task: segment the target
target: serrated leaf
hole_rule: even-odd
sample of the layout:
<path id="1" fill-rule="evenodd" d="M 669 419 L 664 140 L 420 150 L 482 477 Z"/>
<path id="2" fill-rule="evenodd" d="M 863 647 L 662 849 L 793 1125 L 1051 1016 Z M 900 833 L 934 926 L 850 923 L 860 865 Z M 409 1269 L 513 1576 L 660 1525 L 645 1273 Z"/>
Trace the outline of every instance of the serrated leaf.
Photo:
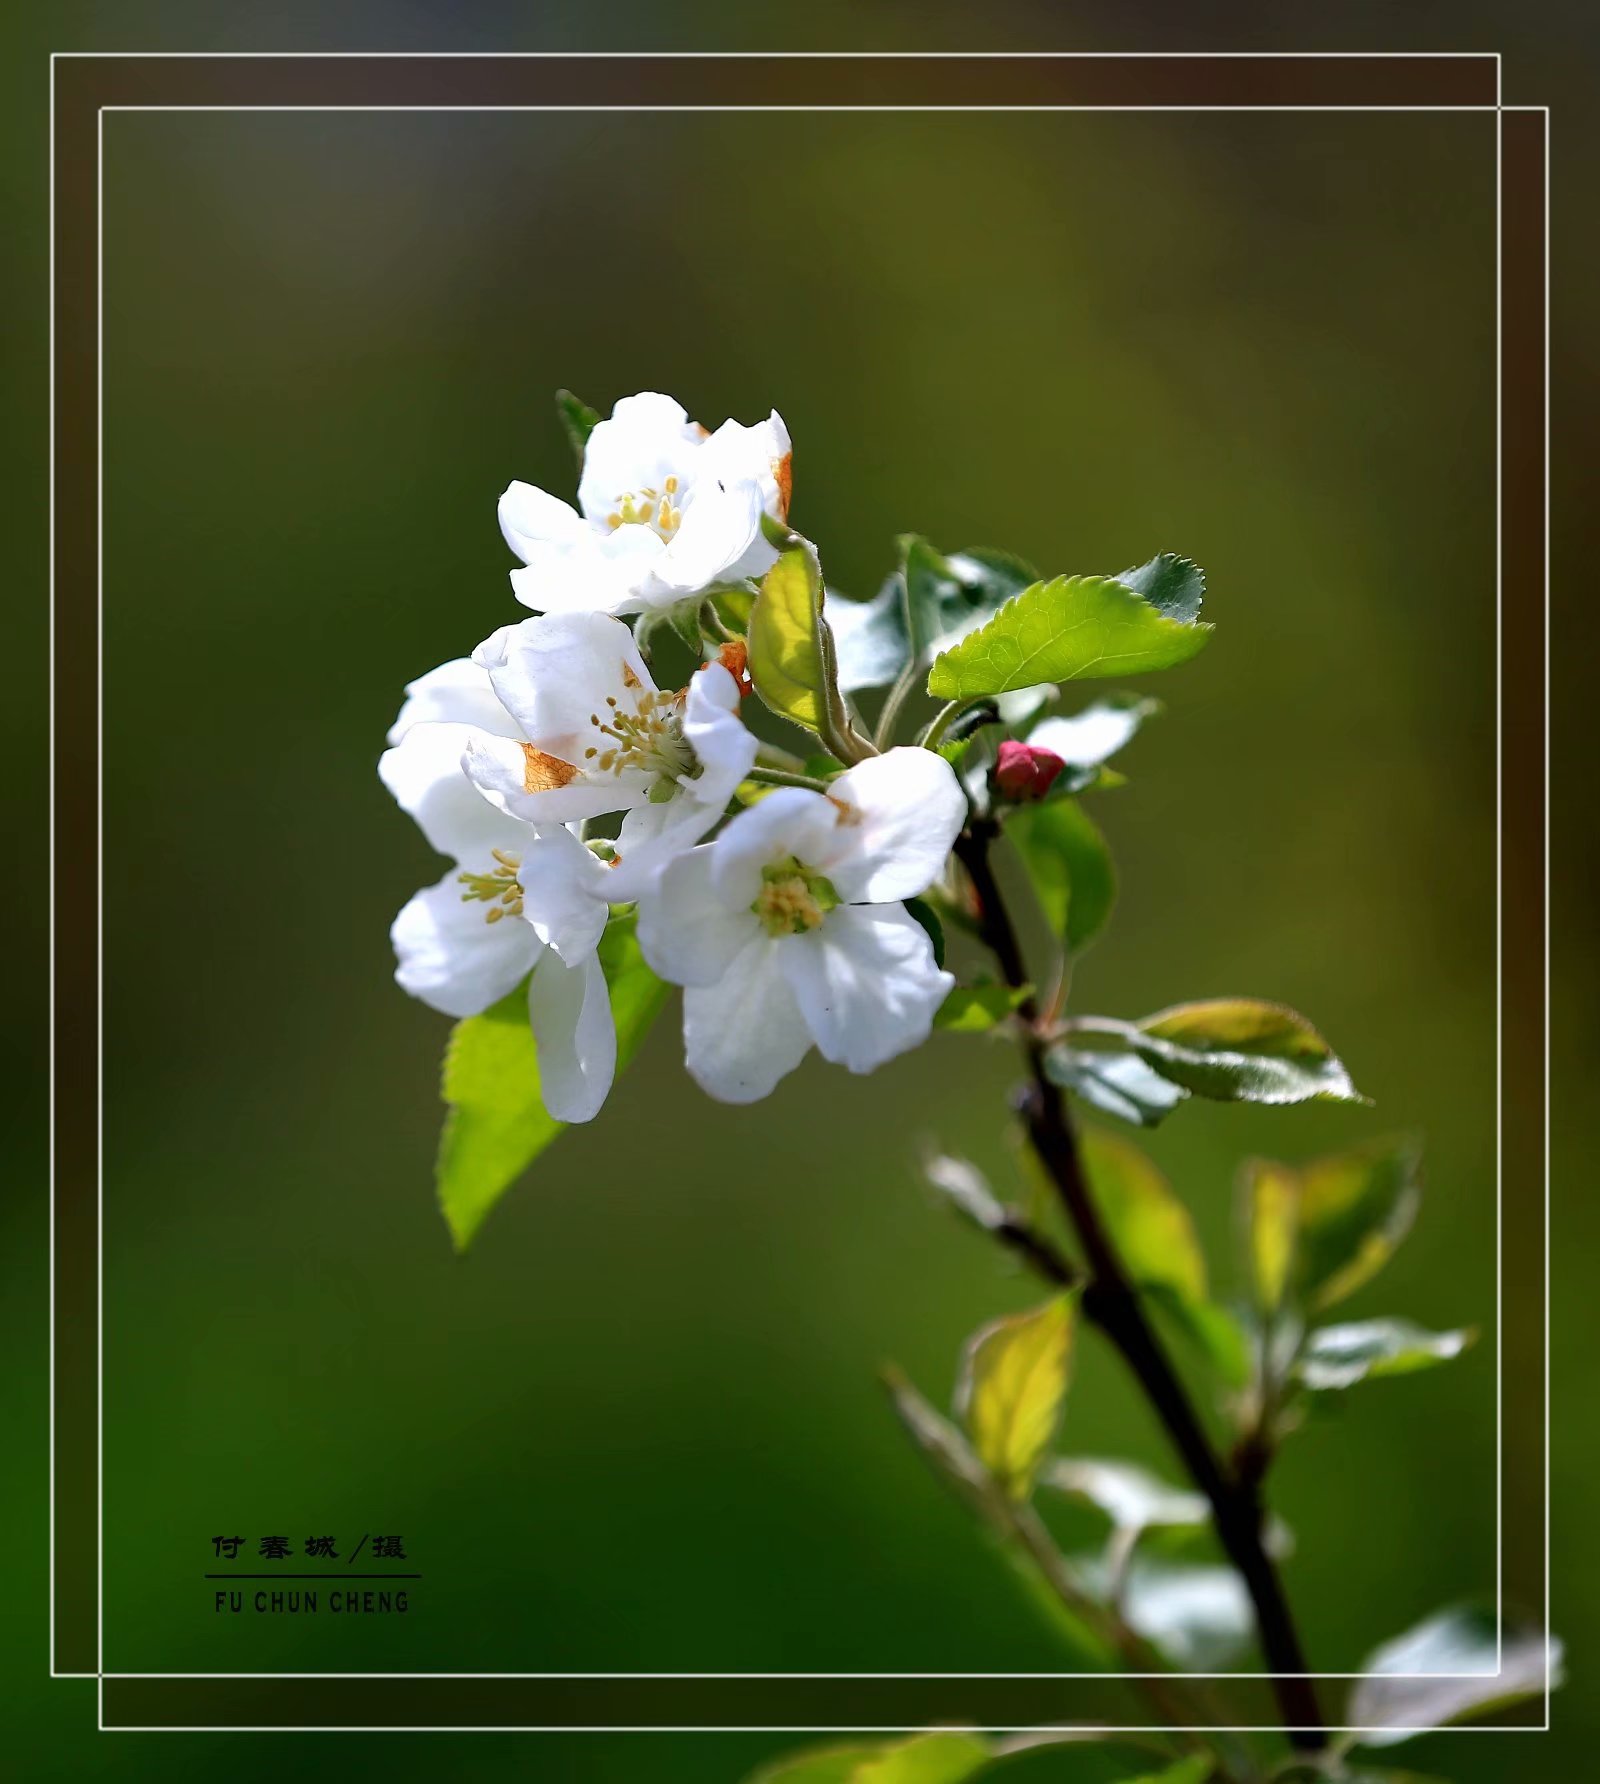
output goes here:
<path id="1" fill-rule="evenodd" d="M 1279 1104 L 1316 1100 L 1361 1101 L 1345 1069 L 1319 1032 L 1302 1016 L 1283 1005 L 1250 998 L 1224 998 L 1178 1005 L 1144 1019 L 1129 1032 L 1129 1043 L 1153 1070 L 1193 1093 L 1216 1100 Z"/>
<path id="2" fill-rule="evenodd" d="M 1017 1502 L 1028 1498 L 1040 1463 L 1060 1424 L 1069 1379 L 1074 1323 L 1073 1297 L 1061 1295 L 1033 1311 L 998 1319 L 975 1333 L 964 1353 L 957 1403 L 977 1456 L 1004 1494 Z"/>
<path id="3" fill-rule="evenodd" d="M 1080 1134 L 1080 1149 L 1101 1218 L 1111 1235 L 1130 1279 L 1140 1287 L 1167 1286 L 1186 1298 L 1204 1300 L 1207 1290 L 1206 1265 L 1189 1211 L 1177 1197 L 1158 1168 L 1129 1138 L 1103 1129 L 1088 1127 Z"/>
<path id="4" fill-rule="evenodd" d="M 1072 954 L 1081 950 L 1099 934 L 1109 917 L 1115 898 L 1115 871 L 1108 846 L 1098 828 L 1075 800 L 1068 798 L 1016 809 L 1007 821 L 1007 829 L 1021 853 L 1047 919 Z"/>
<path id="5" fill-rule="evenodd" d="M 1162 553 L 1140 566 L 1120 573 L 1117 580 L 1140 594 L 1165 614 L 1184 623 L 1193 623 L 1198 617 L 1205 590 L 1204 572 L 1192 561 L 1172 553 Z"/>
<path id="6" fill-rule="evenodd" d="M 588 438 L 601 419 L 599 413 L 582 402 L 571 392 L 563 389 L 558 391 L 555 398 L 557 413 L 577 459 L 580 472 Z"/>
<path id="7" fill-rule="evenodd" d="M 1240 1177 L 1250 1237 L 1253 1276 L 1258 1303 L 1268 1312 L 1290 1301 L 1318 1312 L 1347 1297 L 1379 1271 L 1409 1230 L 1421 1199 L 1420 1153 L 1414 1139 L 1389 1137 L 1297 1166 L 1261 1159 L 1246 1160 Z"/>
<path id="8" fill-rule="evenodd" d="M 527 983 L 486 1011 L 456 1023 L 446 1048 L 441 1091 L 448 1107 L 436 1165 L 437 1195 L 457 1250 L 465 1252 L 489 1213 L 515 1181 L 566 1128 L 547 1113 L 540 1096 L 537 1054 L 529 1022 Z M 643 962 L 631 917 L 612 919 L 599 946 L 617 1035 L 617 1072 L 620 1077 L 668 996 L 668 989 Z"/>
<path id="9" fill-rule="evenodd" d="M 936 659 L 927 686 L 933 696 L 948 700 L 996 694 L 1049 682 L 1061 683 L 1086 677 L 1136 674 L 1171 667 L 1188 659 L 1204 646 L 1212 627 L 1170 616 L 1115 578 L 1079 576 L 1032 584 L 1000 609 L 992 619 Z"/>
<path id="10" fill-rule="evenodd" d="M 1360 1744 L 1370 1747 L 1394 1745 L 1414 1734 L 1449 1725 L 1544 1693 L 1560 1684 L 1563 1655 L 1559 1641 L 1546 1642 L 1544 1630 L 1511 1624 L 1501 1631 L 1491 1610 L 1459 1605 L 1439 1613 L 1374 1651 L 1352 1693 L 1346 1719 L 1351 1726 L 1362 1730 Z"/>
<path id="11" fill-rule="evenodd" d="M 1474 1341 L 1475 1333 L 1469 1329 L 1433 1333 L 1399 1318 L 1329 1325 L 1310 1332 L 1295 1367 L 1298 1380 L 1310 1391 L 1339 1391 L 1365 1380 L 1416 1372 L 1456 1358 Z"/>
<path id="12" fill-rule="evenodd" d="M 1014 989 L 1003 984 L 991 982 L 969 986 L 957 986 L 949 994 L 935 1016 L 935 1026 L 946 1031 L 960 1033 L 985 1033 L 1014 1013 L 1032 993 L 1032 986 Z"/>
<path id="13" fill-rule="evenodd" d="M 1046 1070 L 1051 1079 L 1099 1110 L 1139 1126 L 1154 1127 L 1190 1094 L 1180 1086 L 1158 1075 L 1134 1053 L 1078 1051 L 1057 1044 L 1046 1055 Z"/>

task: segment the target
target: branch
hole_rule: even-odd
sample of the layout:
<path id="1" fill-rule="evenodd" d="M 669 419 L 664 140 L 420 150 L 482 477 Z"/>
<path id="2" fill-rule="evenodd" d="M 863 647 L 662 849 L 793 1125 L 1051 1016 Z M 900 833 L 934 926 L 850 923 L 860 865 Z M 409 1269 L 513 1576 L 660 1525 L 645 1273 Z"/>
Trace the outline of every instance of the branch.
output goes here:
<path id="1" fill-rule="evenodd" d="M 1219 1539 L 1250 1594 L 1274 1692 L 1293 1745 L 1305 1751 L 1326 1746 L 1323 1718 L 1283 1587 L 1263 1541 L 1264 1513 L 1257 1477 L 1230 1473 L 1219 1459 L 1184 1386 L 1148 1320 L 1094 1202 L 1063 1094 L 1045 1072 L 1046 1042 L 1037 1029 L 1038 1003 L 1030 993 L 1018 1006 L 1025 1023 L 1023 1045 L 1032 1080 L 1022 1108 L 1030 1139 L 1077 1233 L 1089 1271 L 1082 1299 L 1083 1313 L 1110 1339 L 1138 1380 L 1196 1486 L 1208 1500 Z M 979 909 L 979 935 L 993 953 L 1008 984 L 1017 991 L 1029 983 L 1021 949 L 988 855 L 999 828 L 992 820 L 974 819 L 956 843 L 955 852 L 972 881 Z"/>

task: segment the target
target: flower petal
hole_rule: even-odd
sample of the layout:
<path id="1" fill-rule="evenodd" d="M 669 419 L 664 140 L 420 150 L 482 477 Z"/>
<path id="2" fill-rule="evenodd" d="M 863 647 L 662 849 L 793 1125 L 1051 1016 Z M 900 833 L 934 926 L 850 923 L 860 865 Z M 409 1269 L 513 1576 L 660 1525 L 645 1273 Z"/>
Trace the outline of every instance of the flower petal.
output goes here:
<path id="1" fill-rule="evenodd" d="M 597 955 L 591 954 L 581 965 L 569 966 L 548 950 L 539 961 L 529 984 L 529 1013 L 537 1051 L 541 1096 L 549 1115 L 562 1122 L 579 1123 L 590 1121 L 602 1108 L 615 1075 L 616 1035 L 603 971 Z"/>
<path id="2" fill-rule="evenodd" d="M 496 694 L 537 749 L 574 763 L 583 761 L 583 751 L 595 742 L 594 716 L 606 714 L 608 700 L 618 700 L 631 712 L 635 690 L 653 691 L 655 685 L 625 623 L 600 613 L 547 614 L 500 629 L 476 648 L 473 660 L 487 670 Z"/>
<path id="3" fill-rule="evenodd" d="M 748 1103 L 768 1095 L 780 1079 L 801 1062 L 812 1043 L 800 1010 L 777 962 L 775 943 L 760 933 L 740 950 L 714 985 L 689 987 L 684 994 L 684 1036 L 688 1071 L 710 1096 L 728 1103 Z"/>
<path id="4" fill-rule="evenodd" d="M 650 582 L 650 567 L 665 549 L 665 542 L 651 527 L 630 524 L 604 536 L 590 527 L 577 541 L 537 546 L 531 549 L 524 568 L 509 573 L 514 595 L 524 605 L 543 612 L 590 612 L 612 614 L 636 611 L 650 604 L 640 591 Z"/>
<path id="5" fill-rule="evenodd" d="M 692 476 L 702 432 L 690 422 L 682 405 L 661 393 L 647 392 L 618 400 L 609 418 L 597 424 L 586 440 L 578 501 L 589 521 L 603 526 L 623 495 L 639 495 L 650 489 L 663 493 L 668 476 L 677 476 L 684 484 Z"/>
<path id="6" fill-rule="evenodd" d="M 499 735 L 517 736 L 517 726 L 495 694 L 487 670 L 471 659 L 457 659 L 443 664 L 405 685 L 406 699 L 386 738 L 390 746 L 396 745 L 414 724 L 438 722 L 465 724 Z"/>
<path id="7" fill-rule="evenodd" d="M 561 825 L 539 831 L 522 853 L 517 877 L 523 889 L 524 919 L 532 926 L 537 936 L 569 966 L 585 960 L 597 947 L 609 914 L 609 871 L 573 832 Z"/>
<path id="8" fill-rule="evenodd" d="M 806 865 L 819 866 L 839 852 L 836 834 L 838 810 L 824 794 L 798 788 L 778 788 L 735 817 L 715 841 L 710 882 L 715 895 L 725 907 L 736 910 L 750 907 L 761 889 L 761 870 L 768 864 L 792 856 Z"/>
<path id="9" fill-rule="evenodd" d="M 693 675 L 689 681 L 684 714 L 684 734 L 702 766 L 698 778 L 682 783 L 685 795 L 721 813 L 754 763 L 758 747 L 757 739 L 740 718 L 741 704 L 737 681 L 721 663 L 710 663 Z"/>
<path id="10" fill-rule="evenodd" d="M 677 529 L 650 569 L 656 584 L 680 598 L 699 591 L 727 577 L 761 539 L 762 491 L 758 482 L 749 478 L 724 482 L 711 478 L 699 480 L 690 496 Z M 776 555 L 768 546 L 769 561 Z"/>
<path id="11" fill-rule="evenodd" d="M 933 751 L 903 746 L 860 763 L 830 783 L 829 798 L 844 809 L 835 853 L 826 868 L 841 897 L 852 902 L 892 902 L 919 895 L 938 877 L 967 815 L 967 802 L 950 764 Z"/>
<path id="12" fill-rule="evenodd" d="M 482 802 L 522 823 L 554 826 L 606 814 L 630 803 L 627 793 L 611 775 L 589 779 L 573 763 L 539 752 L 532 744 L 475 733 L 467 741 L 459 765 Z"/>
<path id="13" fill-rule="evenodd" d="M 713 887 L 714 855 L 720 844 L 697 847 L 671 861 L 660 874 L 655 886 L 639 903 L 637 935 L 645 960 L 660 977 L 686 986 L 715 984 L 738 952 L 762 934 L 757 918 L 746 908 L 726 908 Z"/>
<path id="14" fill-rule="evenodd" d="M 529 924 L 510 916 L 486 923 L 486 904 L 465 899 L 454 867 L 433 886 L 415 895 L 395 918 L 390 934 L 397 958 L 396 980 L 406 992 L 448 1015 L 459 1018 L 478 1014 L 514 989 L 544 950 Z"/>
<path id="15" fill-rule="evenodd" d="M 812 935 L 783 938 L 776 944 L 778 959 L 816 1045 L 826 1058 L 858 1073 L 872 1071 L 891 1058 L 924 1042 L 931 1032 L 934 1015 L 953 986 L 953 976 L 936 967 L 928 934 L 899 904 L 869 907 L 851 906 L 835 910 Z"/>
<path id="16" fill-rule="evenodd" d="M 653 889 L 666 865 L 694 846 L 719 818 L 722 811 L 680 794 L 665 803 L 638 805 L 625 814 L 616 839 L 616 855 L 610 870 L 610 901 L 621 904 L 643 898 Z"/>
<path id="17" fill-rule="evenodd" d="M 589 530 L 581 515 L 569 504 L 534 486 L 514 480 L 500 497 L 497 514 L 502 533 L 510 549 L 527 564 L 536 554 L 552 545 L 569 546 L 584 538 Z"/>
<path id="18" fill-rule="evenodd" d="M 380 756 L 378 773 L 403 810 L 414 818 L 433 848 L 462 862 L 497 847 L 520 850 L 528 836 L 527 826 L 493 805 L 462 770 L 462 754 L 472 743 L 497 741 L 467 725 L 429 722 L 409 726 L 398 743 Z"/>

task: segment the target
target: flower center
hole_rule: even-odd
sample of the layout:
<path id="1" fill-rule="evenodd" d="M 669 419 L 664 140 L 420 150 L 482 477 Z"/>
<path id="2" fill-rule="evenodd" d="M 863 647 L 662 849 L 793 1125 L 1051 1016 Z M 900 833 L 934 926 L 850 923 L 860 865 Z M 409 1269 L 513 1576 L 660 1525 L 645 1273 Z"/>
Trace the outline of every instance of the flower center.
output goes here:
<path id="1" fill-rule="evenodd" d="M 637 491 L 625 491 L 616 498 L 616 506 L 607 516 L 606 525 L 614 531 L 623 525 L 636 524 L 648 526 L 663 540 L 669 540 L 681 522 L 682 512 L 676 501 L 681 482 L 676 475 L 668 475 L 661 491 L 646 485 Z"/>
<path id="2" fill-rule="evenodd" d="M 767 865 L 762 871 L 762 886 L 750 908 L 770 936 L 804 935 L 820 927 L 827 913 L 841 903 L 831 881 L 791 856 Z"/>
<path id="3" fill-rule="evenodd" d="M 488 873 L 461 872 L 457 877 L 466 889 L 461 895 L 463 902 L 481 901 L 489 907 L 484 914 L 485 921 L 492 925 L 507 915 L 519 916 L 523 915 L 523 889 L 519 881 L 520 859 L 518 855 L 496 848 L 491 853 L 496 864 Z"/>
<path id="4" fill-rule="evenodd" d="M 682 730 L 680 693 L 640 689 L 634 693 L 634 710 L 629 714 L 615 697 L 607 696 L 604 714 L 592 712 L 590 722 L 608 742 L 585 749 L 585 760 L 594 770 L 620 776 L 624 769 L 634 769 L 654 778 L 648 794 L 653 803 L 664 803 L 676 794 L 680 778 L 691 778 L 699 773 L 699 763 Z"/>

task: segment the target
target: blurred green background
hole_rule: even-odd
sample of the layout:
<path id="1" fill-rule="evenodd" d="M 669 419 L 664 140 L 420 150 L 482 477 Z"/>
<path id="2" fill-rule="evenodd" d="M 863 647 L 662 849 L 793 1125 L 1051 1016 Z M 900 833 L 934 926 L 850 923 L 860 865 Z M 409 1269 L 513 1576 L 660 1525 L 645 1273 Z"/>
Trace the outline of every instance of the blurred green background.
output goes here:
<path id="1" fill-rule="evenodd" d="M 636 388 L 668 389 L 708 423 L 781 409 L 796 441 L 795 513 L 840 588 L 870 594 L 901 530 L 1017 550 L 1048 570 L 1111 570 L 1173 548 L 1207 566 L 1217 638 L 1194 666 L 1145 684 L 1167 707 L 1124 758 L 1133 783 L 1097 806 L 1123 874 L 1117 919 L 1078 974 L 1078 1002 L 1124 1014 L 1231 990 L 1283 997 L 1324 1027 L 1374 1110 L 1186 1110 L 1148 1143 L 1191 1204 L 1219 1278 L 1233 1274 L 1232 1169 L 1247 1150 L 1295 1157 L 1402 1127 L 1426 1135 L 1430 1185 L 1418 1231 L 1351 1310 L 1482 1327 L 1481 1345 L 1448 1371 L 1365 1389 L 1286 1452 L 1276 1494 L 1300 1541 L 1286 1575 L 1316 1665 L 1341 1671 L 1441 1601 L 1494 1591 L 1494 136 L 1483 116 L 664 117 L 115 115 L 106 132 L 106 1666 L 112 1670 L 1048 1671 L 1076 1664 L 906 1445 L 875 1380 L 891 1356 L 941 1402 L 965 1333 L 1031 1293 L 917 1185 L 915 1143 L 933 1135 L 1003 1175 L 1007 1051 L 948 1038 L 866 1080 L 812 1062 L 753 1111 L 711 1105 L 683 1075 L 673 1007 L 601 1121 L 562 1140 L 459 1260 L 430 1199 L 444 1023 L 391 985 L 388 919 L 438 866 L 372 772 L 403 681 L 515 617 L 493 501 L 513 475 L 567 493 L 573 473 L 548 397 L 562 383 L 602 408 Z M 424 1580 L 403 1620 L 216 1620 L 199 1575 L 219 1531 L 401 1531 Z M 729 1780 L 783 1738 L 452 1739 L 450 1775 Z M 95 1736 L 87 1688 L 63 1683 L 25 1711 L 24 1740 L 67 1771 L 162 1777 L 210 1748 L 240 1777 L 268 1776 L 277 1744 Z M 1114 1359 L 1084 1343 L 1066 1444 L 1171 1465 Z M 14 1311 L 42 1306 L 40 1208 L 15 1197 L 3 1249 Z M 1500 1736 L 1419 1746 L 1417 1766 L 1460 1779 L 1524 1776 Z M 42 1546 L 29 1539 L 36 1590 L 7 1629 L 12 1673 L 42 1661 Z M 39 1527 L 40 1481 L 10 1474 L 12 1526 Z M 1506 1436 L 1527 1452 L 1542 1426 L 1511 1380 Z M 371 1746 L 394 1776 L 441 1763 L 391 1737 Z M 1580 1674 L 1594 1606 L 1557 1605 Z M 350 1740 L 295 1741 L 313 1764 L 352 1764 Z M 20 1448 L 33 1449 L 43 1398 L 31 1384 Z M 1537 1516 L 1524 1470 L 1506 1517 Z M 42 1364 L 42 1311 L 20 1342 Z"/>

